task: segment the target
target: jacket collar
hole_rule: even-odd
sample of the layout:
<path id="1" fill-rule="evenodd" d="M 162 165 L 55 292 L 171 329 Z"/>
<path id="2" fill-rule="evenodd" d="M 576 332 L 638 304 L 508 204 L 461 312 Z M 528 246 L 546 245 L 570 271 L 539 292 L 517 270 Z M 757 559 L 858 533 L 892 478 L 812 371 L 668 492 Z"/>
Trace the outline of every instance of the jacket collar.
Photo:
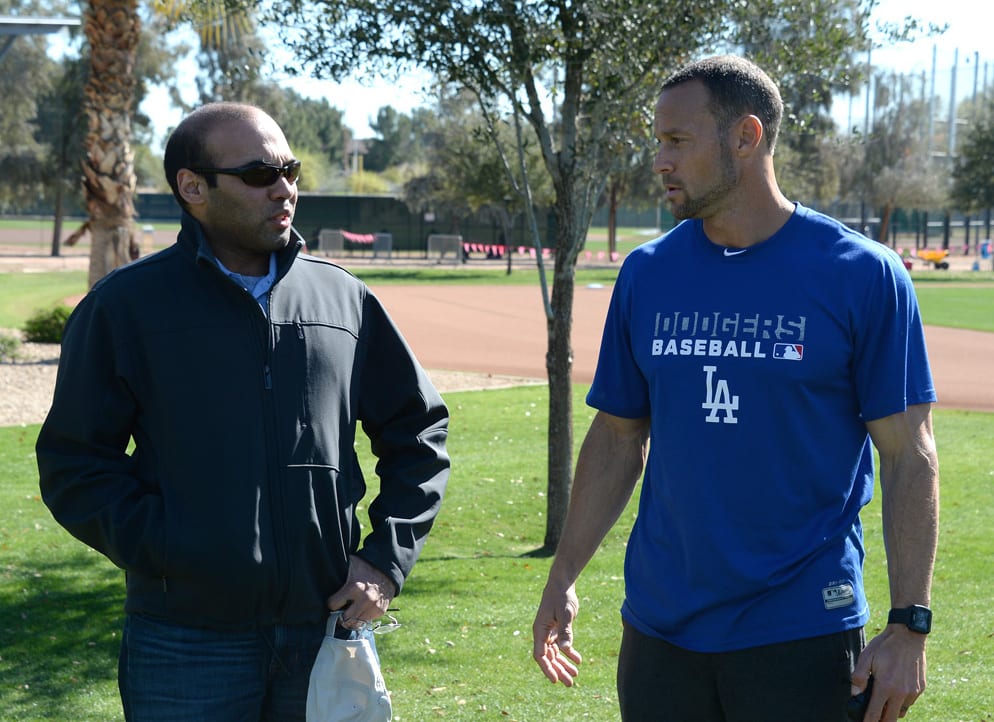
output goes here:
<path id="1" fill-rule="evenodd" d="M 199 222 L 184 210 L 181 215 L 181 226 L 177 239 L 179 246 L 199 262 L 207 262 L 212 266 L 216 266 L 216 257 L 205 236 Z M 277 252 L 276 282 L 286 275 L 304 244 L 304 240 L 297 230 L 292 228 L 290 242 L 284 248 Z"/>

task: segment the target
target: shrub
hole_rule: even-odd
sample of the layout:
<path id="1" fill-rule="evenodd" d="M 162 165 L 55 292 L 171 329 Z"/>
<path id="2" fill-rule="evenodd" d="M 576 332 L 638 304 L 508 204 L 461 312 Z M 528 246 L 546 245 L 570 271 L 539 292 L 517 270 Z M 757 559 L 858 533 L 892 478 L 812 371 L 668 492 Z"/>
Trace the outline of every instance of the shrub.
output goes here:
<path id="1" fill-rule="evenodd" d="M 17 337 L 0 332 L 0 362 L 10 362 L 17 359 L 20 345 L 20 341 Z"/>
<path id="2" fill-rule="evenodd" d="M 24 337 L 26 341 L 37 343 L 60 343 L 66 322 L 72 310 L 68 305 L 61 304 L 51 309 L 39 311 L 26 321 L 24 328 Z"/>

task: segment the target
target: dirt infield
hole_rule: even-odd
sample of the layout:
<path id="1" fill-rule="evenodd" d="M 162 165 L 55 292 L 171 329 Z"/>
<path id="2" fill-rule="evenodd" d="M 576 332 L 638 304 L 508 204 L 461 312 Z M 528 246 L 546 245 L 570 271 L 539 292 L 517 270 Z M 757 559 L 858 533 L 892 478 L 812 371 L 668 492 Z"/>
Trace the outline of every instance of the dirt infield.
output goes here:
<path id="1" fill-rule="evenodd" d="M 403 332 L 424 367 L 433 369 L 539 379 L 545 379 L 546 328 L 538 286 L 478 286 L 384 285 L 373 288 Z M 937 327 L 925 328 L 940 407 L 988 411 L 994 411 L 994 381 L 990 365 L 994 355 L 994 334 Z M 610 287 L 576 287 L 573 330 L 574 381 L 588 384 L 593 378 L 602 327 L 610 297 Z M 0 272 L 86 268 L 87 258 L 82 255 L 58 258 L 0 253 Z"/>
<path id="2" fill-rule="evenodd" d="M 495 373 L 529 377 L 545 378 L 546 332 L 539 289 L 531 286 L 419 286 L 381 286 L 373 289 L 404 333 L 422 364 L 429 368 Z M 990 365 L 994 355 L 994 334 L 937 327 L 926 327 L 926 333 L 940 407 L 988 411 L 994 411 L 994 382 Z M 593 378 L 602 328 L 610 297 L 610 288 L 581 287 L 576 288 L 572 340 L 574 355 L 574 381 L 589 383 Z"/>

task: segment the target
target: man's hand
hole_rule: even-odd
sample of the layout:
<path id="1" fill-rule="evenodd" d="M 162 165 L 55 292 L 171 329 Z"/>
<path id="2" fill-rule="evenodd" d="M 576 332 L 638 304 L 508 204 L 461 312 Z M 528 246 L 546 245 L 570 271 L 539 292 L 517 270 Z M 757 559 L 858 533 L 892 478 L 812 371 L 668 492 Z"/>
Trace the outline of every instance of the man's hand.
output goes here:
<path id="1" fill-rule="evenodd" d="M 358 629 L 365 623 L 377 619 L 385 614 L 396 592 L 396 588 L 392 580 L 384 573 L 356 555 L 350 555 L 350 563 L 347 579 L 344 585 L 327 599 L 327 606 L 333 611 L 344 611 L 339 624 L 348 629 Z"/>
<path id="2" fill-rule="evenodd" d="M 572 647 L 573 640 L 572 623 L 577 614 L 579 605 L 574 587 L 570 586 L 563 592 L 558 592 L 546 586 L 533 626 L 533 657 L 546 676 L 552 683 L 561 682 L 567 686 L 571 686 L 579 671 L 576 665 L 582 663 L 582 656 Z"/>
<path id="3" fill-rule="evenodd" d="M 882 633 L 870 641 L 861 653 L 855 670 L 852 676 L 853 694 L 857 694 L 865 688 L 870 674 L 874 679 L 874 686 L 863 722 L 893 722 L 903 717 L 925 689 L 926 683 L 925 636 L 915 633 L 900 625 L 889 625 Z"/>

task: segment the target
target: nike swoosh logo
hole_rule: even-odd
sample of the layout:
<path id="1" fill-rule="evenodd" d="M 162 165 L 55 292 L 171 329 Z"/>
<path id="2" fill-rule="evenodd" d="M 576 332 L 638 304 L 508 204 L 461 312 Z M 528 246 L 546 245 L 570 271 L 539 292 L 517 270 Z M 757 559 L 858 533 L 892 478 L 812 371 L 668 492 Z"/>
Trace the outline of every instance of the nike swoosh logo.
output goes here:
<path id="1" fill-rule="evenodd" d="M 735 250 L 728 248 L 724 248 L 724 256 L 728 257 L 732 256 L 736 256 L 746 252 L 748 250 L 747 248 Z"/>

